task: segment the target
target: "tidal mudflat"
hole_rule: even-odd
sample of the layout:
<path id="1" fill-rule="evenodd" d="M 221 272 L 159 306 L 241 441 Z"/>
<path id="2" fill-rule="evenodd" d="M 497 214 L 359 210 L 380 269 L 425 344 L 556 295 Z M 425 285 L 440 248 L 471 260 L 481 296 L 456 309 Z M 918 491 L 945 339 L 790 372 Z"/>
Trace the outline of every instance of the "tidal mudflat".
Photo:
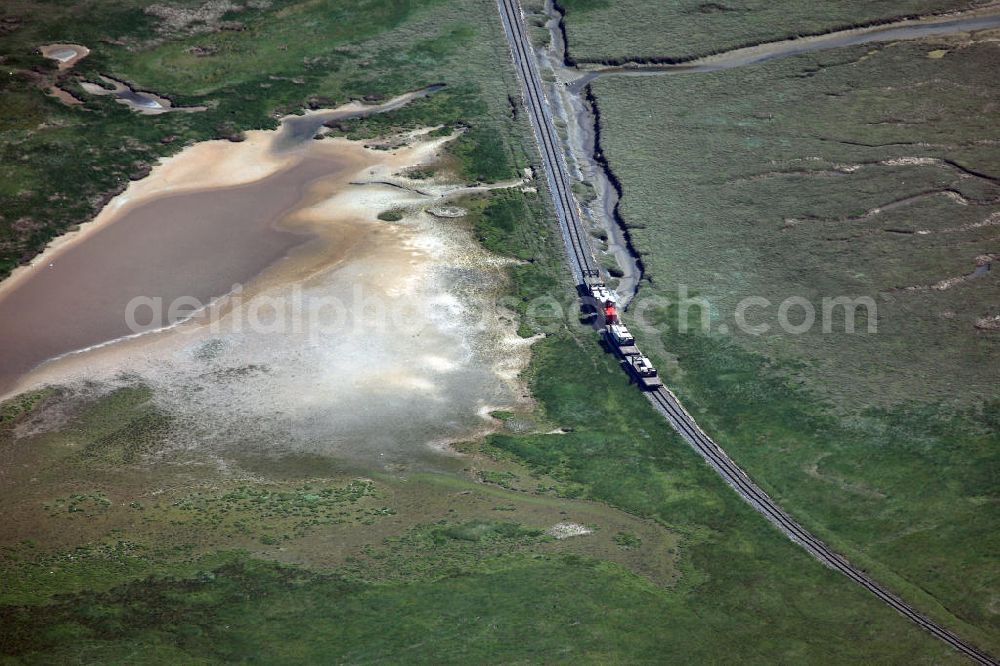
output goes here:
<path id="1" fill-rule="evenodd" d="M 308 141 L 295 150 L 272 151 L 279 132 L 251 132 L 244 143 L 220 141 L 196 145 L 170 159 L 109 204 L 97 220 L 52 247 L 31 266 L 16 273 L 0 290 L 0 318 L 14 323 L 3 328 L 4 387 L 11 393 L 48 384 L 109 388 L 138 381 L 152 388 L 159 405 L 190 424 L 177 446 L 302 448 L 387 464 L 429 455 L 426 445 L 464 438 L 490 427 L 489 410 L 514 408 L 525 392 L 516 378 L 527 361 L 527 342 L 515 335 L 514 324 L 495 303 L 507 260 L 483 251 L 460 222 L 434 217 L 423 210 L 463 192 L 453 184 L 422 182 L 412 189 L 382 181 L 409 168 L 433 162 L 450 139 L 416 131 L 400 139 L 401 149 L 373 150 L 344 139 Z M 130 301 L 163 303 L 160 313 L 148 307 L 132 318 L 151 329 L 138 335 L 126 320 Z M 181 298 L 188 314 L 199 305 L 213 304 L 196 317 L 152 319 Z M 387 210 L 402 211 L 402 219 L 391 224 L 376 217 Z"/>
<path id="2" fill-rule="evenodd" d="M 185 296 L 205 302 L 228 292 L 234 285 L 249 280 L 309 237 L 277 226 L 284 215 L 307 196 L 308 184 L 321 177 L 336 178 L 346 164 L 332 157 L 301 160 L 299 164 L 250 184 L 161 196 L 123 206 L 113 220 L 49 256 L 0 294 L 0 317 L 6 322 L 0 335 L 0 387 L 8 386 L 15 378 L 41 362 L 66 353 L 118 339 L 133 333 L 125 317 L 130 300 L 141 297 L 162 299 L 166 304 Z"/>

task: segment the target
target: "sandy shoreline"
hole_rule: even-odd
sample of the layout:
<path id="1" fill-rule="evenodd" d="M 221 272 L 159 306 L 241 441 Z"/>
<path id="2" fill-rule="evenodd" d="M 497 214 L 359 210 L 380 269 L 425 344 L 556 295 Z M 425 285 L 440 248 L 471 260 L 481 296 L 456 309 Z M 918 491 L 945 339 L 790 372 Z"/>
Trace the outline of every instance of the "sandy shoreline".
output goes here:
<path id="1" fill-rule="evenodd" d="M 325 234 L 323 226 L 302 224 L 293 219 L 296 211 L 315 198 L 315 187 L 343 187 L 360 164 L 349 157 L 311 154 L 291 166 L 261 180 L 231 187 L 173 193 L 135 202 L 112 221 L 75 244 L 66 246 L 50 263 L 39 267 L 0 300 L 0 318 L 7 322 L 0 334 L 0 386 L 42 361 L 132 335 L 150 326 L 159 329 L 185 315 L 173 305 L 181 303 L 185 312 L 227 294 L 237 285 L 249 285 L 270 268 L 285 262 L 328 264 L 353 245 L 350 238 Z M 325 247 L 322 258 L 312 261 L 302 249 L 319 242 Z M 151 304 L 130 310 L 134 303 Z M 129 321 L 144 324 L 139 329 Z"/>
<path id="2" fill-rule="evenodd" d="M 414 444 L 464 440 L 497 427 L 483 410 L 517 408 L 527 394 L 519 379 L 530 357 L 530 342 L 518 337 L 512 317 L 497 305 L 508 261 L 484 251 L 461 221 L 437 218 L 425 211 L 456 196 L 484 189 L 440 179 L 407 182 L 401 173 L 434 162 L 452 137 L 429 137 L 430 128 L 397 138 L 400 148 L 380 151 L 342 138 L 306 141 L 291 150 L 271 151 L 279 131 L 250 132 L 246 142 L 213 141 L 191 147 L 159 164 L 145 180 L 135 182 L 80 231 L 61 237 L 28 267 L 0 285 L 0 307 L 24 285 L 64 266 L 79 250 L 106 249 L 102 233 L 124 228 L 140 214 L 149 217 L 146 224 L 178 214 L 173 204 L 207 206 L 235 191 L 269 202 L 272 197 L 290 200 L 272 220 L 282 229 L 310 237 L 245 282 L 237 297 L 222 300 L 212 326 L 197 317 L 171 328 L 60 356 L 22 375 L 7 390 L 7 396 L 47 385 L 66 385 L 90 392 L 137 381 L 152 387 L 159 406 L 187 422 L 177 446 L 229 446 L 263 437 L 273 446 L 320 451 L 382 464 L 440 455 Z M 213 262 L 225 246 L 193 251 L 205 258 L 182 272 L 128 263 L 129 253 L 107 251 L 107 263 L 123 278 L 105 281 L 115 289 L 133 287 L 127 276 L 152 271 L 151 285 L 174 282 Z M 262 303 L 275 303 L 274 317 L 288 326 L 246 326 L 247 313 Z M 402 221 L 388 224 L 376 216 L 386 210 L 406 210 Z M 152 245 L 164 254 L 181 246 L 168 235 Z M 78 266 L 79 282 L 90 278 L 92 262 Z M 338 307 L 310 311 L 311 303 L 328 304 L 333 297 Z M 22 310 L 31 314 L 44 299 L 33 299 Z M 302 302 L 308 307 L 287 313 L 282 308 Z M 51 326 L 56 335 L 75 322 Z M 527 178 L 495 185 L 517 187 Z"/>
<path id="3" fill-rule="evenodd" d="M 26 264 L 15 268 L 8 277 L 0 282 L 0 300 L 32 276 L 35 271 L 57 260 L 61 254 L 73 246 L 86 240 L 105 226 L 111 224 L 129 210 L 140 204 L 149 202 L 158 197 L 246 184 L 263 179 L 292 164 L 296 159 L 294 154 L 274 155 L 270 152 L 270 133 L 266 131 L 247 132 L 247 140 L 239 145 L 225 140 L 213 140 L 192 145 L 173 155 L 162 159 L 145 178 L 130 183 L 125 191 L 115 197 L 92 219 L 53 239 L 43 251 Z"/>
<path id="4" fill-rule="evenodd" d="M 363 176 L 366 167 L 389 156 L 383 151 L 370 151 L 361 143 L 339 138 L 305 144 L 304 149 L 278 152 L 273 150 L 279 131 L 251 131 L 244 142 L 217 140 L 195 144 L 161 161 L 146 178 L 135 182 L 108 203 L 94 219 L 55 239 L 41 254 L 0 283 L 0 316 L 17 324 L 4 329 L 0 344 L 10 355 L 19 356 L 14 345 L 1 343 L 20 332 L 20 343 L 49 350 L 35 358 L 25 355 L 28 364 L 14 366 L 0 354 L 0 398 L 34 384 L 32 368 L 46 360 L 44 374 L 56 382 L 58 367 L 92 356 L 90 349 L 108 354 L 110 344 L 119 342 L 133 347 L 150 343 L 158 331 L 139 336 L 105 320 L 103 329 L 116 331 L 102 336 L 98 331 L 61 346 L 47 338 L 66 335 L 58 330 L 59 315 L 74 307 L 73 290 L 86 299 L 79 283 L 91 278 L 89 265 L 101 272 L 108 263 L 123 263 L 121 281 L 146 284 L 133 295 L 159 297 L 159 282 L 179 279 L 190 287 L 173 292 L 173 298 L 191 296 L 205 304 L 224 297 L 239 283 L 245 298 L 253 296 L 253 283 L 266 276 L 270 281 L 303 279 L 339 260 L 359 240 L 343 229 L 343 214 L 320 219 L 306 211 L 317 202 L 347 187 L 350 181 Z M 250 252 L 259 256 L 255 268 L 235 270 L 211 292 L 205 292 L 201 280 L 218 270 L 212 253 L 233 251 L 218 225 L 207 219 L 203 228 L 215 232 L 206 240 L 216 247 L 204 247 L 205 258 L 190 269 L 207 272 L 174 277 L 167 266 L 160 266 L 161 274 L 145 281 L 132 278 L 151 269 L 147 260 L 187 242 L 181 235 L 171 240 L 172 233 L 198 231 L 202 208 L 190 206 L 197 198 L 246 220 L 274 202 L 273 197 L 284 197 L 289 200 L 266 214 L 253 239 L 234 238 L 237 244 L 254 239 Z M 143 216 L 149 231 L 135 230 L 145 241 L 159 247 L 128 249 L 133 244 L 121 238 L 122 225 L 134 224 L 136 216 Z M 79 313 L 63 319 L 76 330 L 98 326 L 87 318 L 88 308 L 81 305 Z M 52 275 L 68 267 L 72 273 L 63 287 Z M 407 157 L 426 158 L 433 147 L 425 145 Z M 118 281 L 93 286 L 100 293 L 114 288 Z M 347 209 L 356 217 L 366 215 L 365 210 Z M 124 303 L 116 322 L 124 323 Z M 31 294 L 43 288 L 48 281 L 48 293 Z M 273 195 L 264 190 L 278 186 Z M 271 252 L 256 246 L 269 245 Z M 190 211 L 197 220 L 180 211 Z M 298 194 L 288 187 L 302 188 Z M 139 257 L 128 257 L 137 249 Z M 280 233 L 284 242 L 273 239 Z"/>
<path id="5" fill-rule="evenodd" d="M 84 240 L 101 227 L 111 223 L 130 208 L 159 196 L 242 185 L 263 179 L 290 165 L 299 159 L 303 145 L 287 145 L 287 133 L 305 118 L 320 117 L 324 120 L 343 119 L 394 110 L 413 100 L 428 95 L 434 86 L 398 96 L 380 105 L 368 105 L 352 101 L 334 109 L 307 110 L 302 115 L 292 114 L 282 117 L 278 130 L 252 130 L 244 133 L 245 141 L 233 142 L 224 139 L 203 141 L 186 147 L 177 153 L 160 159 L 145 178 L 129 183 L 125 191 L 111 199 L 94 218 L 55 238 L 27 264 L 16 267 L 7 278 L 0 280 L 0 300 L 38 266 L 50 263 L 66 248 Z M 340 138 L 327 138 L 322 143 L 322 152 L 332 155 L 347 153 L 358 155 L 363 145 Z M 427 159 L 427 154 L 421 154 L 418 159 Z M 53 48 L 65 45 L 53 44 Z"/>

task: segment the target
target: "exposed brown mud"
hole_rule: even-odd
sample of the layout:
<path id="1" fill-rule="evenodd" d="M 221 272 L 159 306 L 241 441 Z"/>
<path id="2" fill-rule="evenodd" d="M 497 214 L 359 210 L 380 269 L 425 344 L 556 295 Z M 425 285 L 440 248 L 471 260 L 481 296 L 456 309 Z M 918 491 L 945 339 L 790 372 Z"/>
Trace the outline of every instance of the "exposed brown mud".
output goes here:
<path id="1" fill-rule="evenodd" d="M 89 55 L 90 51 L 87 47 L 79 44 L 56 43 L 40 46 L 39 50 L 44 57 L 57 61 L 59 70 L 62 71 L 69 69 L 78 62 Z"/>
<path id="2" fill-rule="evenodd" d="M 527 362 L 530 342 L 517 336 L 514 319 L 497 304 L 508 260 L 485 253 L 462 223 L 425 213 L 426 208 L 481 189 L 469 184 L 399 178 L 396 174 L 431 165 L 454 136 L 430 137 L 428 129 L 397 137 L 392 151 L 370 149 L 342 138 L 304 142 L 296 148 L 275 151 L 278 131 L 248 132 L 245 142 L 214 141 L 195 145 L 164 162 L 110 203 L 98 219 L 50 247 L 41 258 L 0 285 L 0 318 L 19 322 L 3 332 L 4 386 L 9 394 L 46 385 L 95 386 L 101 391 L 137 381 L 152 388 L 158 408 L 184 423 L 171 445 L 184 448 L 264 447 L 267 451 L 306 450 L 384 466 L 420 461 L 440 466 L 445 443 L 475 437 L 498 427 L 490 411 L 515 409 L 528 398 L 519 378 Z M 121 312 L 133 298 L 162 298 L 162 314 L 178 295 L 206 307 L 192 315 L 193 305 L 134 334 Z M 391 210 L 404 212 L 400 222 L 386 223 L 377 214 Z M 522 186 L 529 177 L 492 186 Z M 69 351 L 25 373 L 27 366 Z M 392 187 L 379 181 L 400 180 Z"/>
<path id="3" fill-rule="evenodd" d="M 310 237 L 278 226 L 286 215 L 309 196 L 309 185 L 321 177 L 327 182 L 346 179 L 353 162 L 332 155 L 310 158 L 282 172 L 246 185 L 163 196 L 127 207 L 115 220 L 87 238 L 49 257 L 47 264 L 36 266 L 31 276 L 0 295 L 0 317 L 5 323 L 0 333 L 0 390 L 9 387 L 16 378 L 47 359 L 132 334 L 124 315 L 132 298 L 153 298 L 168 303 L 185 296 L 206 303 L 229 292 L 235 284 L 246 282 Z"/>

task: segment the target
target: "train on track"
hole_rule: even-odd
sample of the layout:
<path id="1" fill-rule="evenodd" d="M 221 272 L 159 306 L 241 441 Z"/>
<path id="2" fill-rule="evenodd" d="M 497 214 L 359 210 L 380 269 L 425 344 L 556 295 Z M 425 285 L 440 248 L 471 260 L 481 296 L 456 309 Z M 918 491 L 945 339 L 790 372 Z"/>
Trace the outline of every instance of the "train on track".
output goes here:
<path id="1" fill-rule="evenodd" d="M 639 351 L 632 336 L 619 320 L 616 298 L 602 281 L 590 248 L 562 155 L 562 147 L 546 103 L 541 79 L 532 56 L 533 47 L 526 28 L 519 0 L 498 0 L 498 6 L 514 64 L 522 80 L 524 105 L 534 130 L 572 270 L 577 282 L 585 313 L 595 317 L 609 348 L 614 350 L 654 406 L 680 434 L 748 504 L 820 562 L 848 577 L 905 617 L 976 662 L 988 666 L 1000 666 L 1000 662 L 918 612 L 842 557 L 792 519 L 707 435 L 659 379 L 655 369 Z"/>
<path id="2" fill-rule="evenodd" d="M 621 359 L 629 373 L 643 389 L 654 390 L 664 385 L 657 371 L 648 358 L 642 355 L 635 343 L 635 339 L 620 320 L 616 298 L 601 279 L 598 271 L 588 271 L 585 275 L 585 287 L 586 295 L 593 299 L 592 307 L 603 316 L 603 334 L 608 345 Z"/>

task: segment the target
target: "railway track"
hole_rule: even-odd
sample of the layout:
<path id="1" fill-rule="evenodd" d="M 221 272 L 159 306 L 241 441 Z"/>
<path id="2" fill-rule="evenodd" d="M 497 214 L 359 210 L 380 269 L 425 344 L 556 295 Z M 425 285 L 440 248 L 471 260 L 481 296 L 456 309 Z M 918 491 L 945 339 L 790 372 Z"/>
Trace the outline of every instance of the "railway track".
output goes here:
<path id="1" fill-rule="evenodd" d="M 723 479 L 729 486 L 766 519 L 821 563 L 844 575 L 873 594 L 880 600 L 934 636 L 977 663 L 989 666 L 1000 666 L 1000 662 L 925 616 L 875 581 L 800 525 L 785 512 L 703 431 L 670 390 L 664 387 L 644 393 L 654 407 L 688 443 Z M 496 0 L 521 85 L 524 101 L 540 151 L 547 180 L 554 202 L 573 275 L 579 285 L 585 284 L 585 276 L 594 274 L 597 269 L 581 218 L 580 209 L 572 193 L 569 173 L 544 92 L 538 68 L 526 30 L 519 0 Z"/>
<path id="2" fill-rule="evenodd" d="M 542 156 L 547 182 L 555 202 L 555 206 L 572 271 L 578 284 L 582 283 L 586 274 L 597 269 L 586 238 L 578 203 L 572 193 L 569 173 L 545 96 L 530 42 L 524 30 L 519 2 L 499 1 L 499 8 L 512 53 L 513 59 L 523 86 L 525 106 L 529 113 L 534 134 Z"/>

